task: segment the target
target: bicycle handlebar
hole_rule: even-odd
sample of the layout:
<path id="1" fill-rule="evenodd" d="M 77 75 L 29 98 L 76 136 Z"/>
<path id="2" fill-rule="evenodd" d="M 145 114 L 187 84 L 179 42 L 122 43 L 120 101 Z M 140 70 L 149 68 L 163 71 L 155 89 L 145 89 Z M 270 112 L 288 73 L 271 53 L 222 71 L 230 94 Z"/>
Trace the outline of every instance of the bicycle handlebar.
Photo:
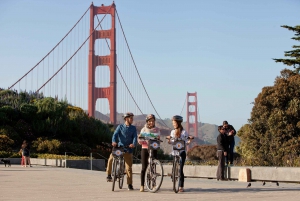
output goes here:
<path id="1" fill-rule="evenodd" d="M 157 138 L 149 137 L 148 137 L 141 136 L 137 138 L 144 140 L 154 140 L 158 141 L 163 142 L 163 141 Z"/>
<path id="2" fill-rule="evenodd" d="M 183 140 L 185 139 L 173 137 L 171 136 L 167 136 L 166 139 L 170 139 L 171 140 L 172 139 Z M 188 136 L 187 139 L 193 140 L 194 138 L 194 136 Z"/>

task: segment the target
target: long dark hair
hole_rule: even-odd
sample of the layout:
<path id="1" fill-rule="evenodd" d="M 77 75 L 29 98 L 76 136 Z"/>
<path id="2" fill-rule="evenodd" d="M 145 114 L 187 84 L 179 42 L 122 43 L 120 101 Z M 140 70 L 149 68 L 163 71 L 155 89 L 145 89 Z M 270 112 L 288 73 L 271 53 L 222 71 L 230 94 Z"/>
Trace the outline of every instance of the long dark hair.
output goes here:
<path id="1" fill-rule="evenodd" d="M 181 121 L 177 121 L 175 120 L 177 123 L 177 128 L 175 128 L 175 135 L 176 137 L 180 137 L 182 130 L 183 132 L 183 127 L 181 123 L 183 123 Z"/>

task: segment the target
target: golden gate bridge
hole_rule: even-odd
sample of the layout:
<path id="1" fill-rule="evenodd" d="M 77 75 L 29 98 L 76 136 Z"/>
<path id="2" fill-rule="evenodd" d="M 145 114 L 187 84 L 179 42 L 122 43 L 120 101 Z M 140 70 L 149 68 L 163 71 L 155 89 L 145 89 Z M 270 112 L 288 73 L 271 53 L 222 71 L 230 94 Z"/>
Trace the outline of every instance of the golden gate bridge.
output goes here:
<path id="1" fill-rule="evenodd" d="M 98 7 L 92 3 L 74 25 L 67 33 L 41 60 L 19 79 L 7 89 L 14 90 L 25 91 L 40 94 L 46 97 L 54 97 L 60 100 L 64 100 L 71 104 L 82 108 L 86 108 L 89 116 L 95 117 L 95 112 L 99 111 L 103 114 L 109 114 L 109 122 L 113 124 L 117 124 L 117 113 L 122 113 L 130 111 L 137 115 L 140 114 L 155 113 L 161 120 L 164 125 L 168 127 L 162 120 L 149 95 L 143 82 L 134 59 L 115 5 L 114 3 L 108 6 L 102 5 Z M 198 120 L 197 93 L 187 93 L 187 98 L 185 102 L 187 110 L 187 121 L 186 128 L 189 133 L 194 133 L 194 136 L 198 137 Z M 151 74 L 146 78 L 155 80 Z"/>

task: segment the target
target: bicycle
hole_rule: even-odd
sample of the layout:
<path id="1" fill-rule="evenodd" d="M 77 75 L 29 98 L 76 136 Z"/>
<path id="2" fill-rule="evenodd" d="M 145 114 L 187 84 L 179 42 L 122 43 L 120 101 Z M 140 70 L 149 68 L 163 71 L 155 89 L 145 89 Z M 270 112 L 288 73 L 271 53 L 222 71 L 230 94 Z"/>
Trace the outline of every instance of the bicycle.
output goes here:
<path id="1" fill-rule="evenodd" d="M 180 162 L 181 160 L 180 151 L 185 150 L 186 144 L 185 145 L 185 140 L 181 138 L 176 138 L 169 136 L 168 135 L 167 139 L 174 140 L 172 143 L 174 153 L 172 171 L 171 176 L 173 184 L 173 189 L 175 193 L 178 193 L 179 189 L 180 177 Z M 189 139 L 194 139 L 193 135 L 186 138 Z"/>
<path id="2" fill-rule="evenodd" d="M 139 139 L 143 139 L 148 141 L 148 153 L 149 151 L 148 165 L 146 169 L 146 180 L 145 178 L 146 187 L 148 190 L 148 191 L 153 193 L 157 192 L 160 188 L 162 184 L 164 172 L 163 167 L 160 161 L 156 159 L 154 159 L 153 152 L 154 150 L 158 150 L 160 147 L 160 142 L 162 142 L 163 141 L 156 139 L 158 138 L 144 137 L 139 137 Z"/>
<path id="3" fill-rule="evenodd" d="M 123 155 L 124 153 L 124 147 L 113 147 L 112 152 L 113 157 L 112 174 L 112 191 L 114 191 L 115 185 L 116 180 L 118 180 L 119 185 L 119 189 L 122 189 L 124 180 L 124 177 L 125 163 Z"/>

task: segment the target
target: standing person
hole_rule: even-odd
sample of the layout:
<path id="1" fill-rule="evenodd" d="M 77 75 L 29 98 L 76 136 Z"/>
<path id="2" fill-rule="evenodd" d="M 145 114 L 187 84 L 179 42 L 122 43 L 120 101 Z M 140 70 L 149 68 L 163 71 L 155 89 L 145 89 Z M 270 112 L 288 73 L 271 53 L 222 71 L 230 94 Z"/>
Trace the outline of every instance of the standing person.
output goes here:
<path id="1" fill-rule="evenodd" d="M 227 121 L 223 121 L 223 127 L 227 136 L 228 144 L 228 154 L 225 158 L 225 162 L 227 166 L 229 163 L 232 167 L 233 165 L 233 159 L 234 151 L 235 141 L 234 136 L 236 135 L 236 131 L 232 125 L 228 124 L 228 122 Z"/>
<path id="2" fill-rule="evenodd" d="M 118 125 L 112 137 L 112 146 L 114 147 L 119 146 L 126 147 L 124 146 L 129 146 L 129 148 L 126 148 L 123 156 L 125 161 L 125 165 L 127 177 L 128 190 L 134 190 L 132 184 L 132 169 L 133 157 L 132 155 L 133 149 L 136 145 L 137 141 L 137 132 L 136 127 L 132 125 L 133 121 L 133 118 L 134 114 L 132 113 L 125 113 L 123 116 L 125 122 L 122 124 Z M 113 158 L 112 154 L 111 154 L 108 161 L 107 168 L 107 180 L 111 180 L 112 178 L 111 179 L 112 164 Z"/>
<path id="3" fill-rule="evenodd" d="M 228 144 L 227 143 L 227 137 L 225 133 L 225 128 L 222 126 L 218 126 L 219 136 L 218 134 L 217 141 L 217 150 L 218 164 L 217 175 L 216 173 L 217 180 L 225 180 L 224 175 L 225 162 L 225 158 L 227 155 Z"/>
<path id="4" fill-rule="evenodd" d="M 25 140 L 24 139 L 23 143 L 25 146 L 27 150 L 26 150 L 28 153 L 27 160 L 27 164 L 31 165 L 29 166 L 32 167 L 30 159 L 30 144 Z"/>
<path id="5" fill-rule="evenodd" d="M 186 142 L 186 145 L 190 144 L 190 138 L 188 141 L 188 133 L 182 128 L 183 117 L 178 115 L 176 115 L 172 117 L 172 123 L 174 128 L 175 129 L 171 131 L 170 137 L 173 138 L 180 138 Z M 180 165 L 180 173 L 179 190 L 180 192 L 184 192 L 184 176 L 183 169 L 186 158 L 186 152 L 185 150 L 181 150 L 180 153 L 181 158 Z M 173 140 L 175 139 L 170 140 L 170 138 L 166 138 L 168 139 L 168 143 L 170 144 L 175 141 Z M 172 151 L 172 155 L 174 156 L 175 155 L 174 151 Z"/>
<path id="6" fill-rule="evenodd" d="M 138 143 L 142 145 L 141 156 L 142 169 L 141 172 L 141 183 L 140 192 L 144 192 L 145 175 L 146 169 L 148 165 L 148 160 L 149 156 L 148 149 L 148 142 L 143 140 L 138 140 Z M 154 136 L 158 139 L 160 139 L 160 130 L 159 128 L 155 126 L 155 115 L 151 114 L 150 114 L 146 116 L 146 123 L 142 129 L 139 136 L 143 136 L 143 134 L 154 134 Z M 153 150 L 154 158 L 157 158 L 157 150 Z"/>
<path id="7" fill-rule="evenodd" d="M 27 148 L 27 144 L 26 143 L 22 143 L 24 144 L 23 152 L 24 162 L 24 166 L 27 167 L 27 164 L 31 166 L 29 160 L 29 149 Z"/>
<path id="8" fill-rule="evenodd" d="M 21 166 L 24 167 L 24 160 L 25 162 L 24 158 L 23 149 L 25 148 L 25 144 L 23 143 L 21 146 L 21 148 L 19 152 L 21 156 Z"/>

